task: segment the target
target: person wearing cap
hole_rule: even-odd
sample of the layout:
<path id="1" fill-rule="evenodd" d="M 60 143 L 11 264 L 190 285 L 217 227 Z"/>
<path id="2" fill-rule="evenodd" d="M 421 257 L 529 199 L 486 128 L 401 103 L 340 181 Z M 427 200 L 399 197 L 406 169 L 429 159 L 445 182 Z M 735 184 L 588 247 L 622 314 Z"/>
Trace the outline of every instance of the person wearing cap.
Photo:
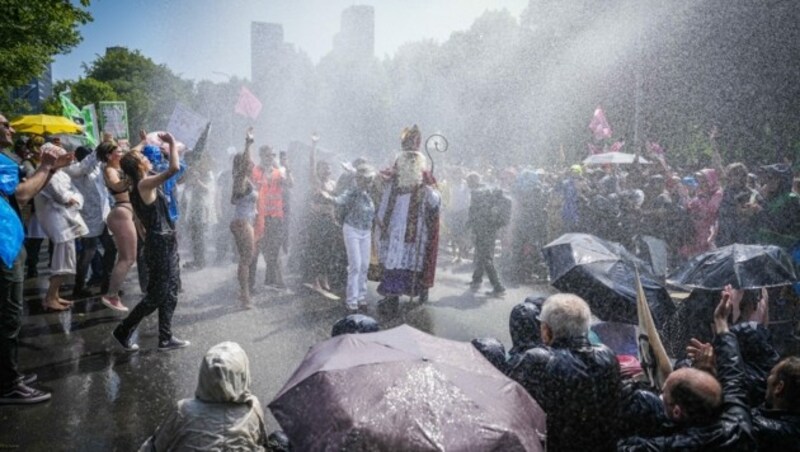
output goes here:
<path id="1" fill-rule="evenodd" d="M 367 284 L 367 273 L 369 266 L 372 240 L 371 232 L 375 215 L 375 205 L 370 194 L 370 189 L 376 173 L 370 165 L 362 164 L 355 169 L 355 186 L 348 188 L 340 196 L 332 197 L 323 192 L 325 196 L 338 206 L 348 263 L 347 272 L 346 305 L 348 309 L 353 311 L 358 309 L 359 305 L 366 306 Z"/>

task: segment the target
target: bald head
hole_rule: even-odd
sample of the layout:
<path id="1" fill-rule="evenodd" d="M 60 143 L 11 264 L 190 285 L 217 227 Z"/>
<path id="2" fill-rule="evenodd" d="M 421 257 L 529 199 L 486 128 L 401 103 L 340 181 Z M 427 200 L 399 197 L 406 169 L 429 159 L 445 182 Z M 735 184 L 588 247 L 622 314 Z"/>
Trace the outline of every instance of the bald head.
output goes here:
<path id="1" fill-rule="evenodd" d="M 672 372 L 666 380 L 663 393 L 663 399 L 667 415 L 674 421 L 678 422 L 696 424 L 705 424 L 715 421 L 720 413 L 722 402 L 722 389 L 720 383 L 710 373 L 691 368 L 684 368 Z"/>

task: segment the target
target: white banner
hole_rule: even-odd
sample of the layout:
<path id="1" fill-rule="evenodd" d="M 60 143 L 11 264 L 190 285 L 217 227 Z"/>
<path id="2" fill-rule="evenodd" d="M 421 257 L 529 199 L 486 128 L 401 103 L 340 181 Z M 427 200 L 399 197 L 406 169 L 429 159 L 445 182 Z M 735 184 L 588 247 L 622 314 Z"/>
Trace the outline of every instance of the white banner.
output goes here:
<path id="1" fill-rule="evenodd" d="M 170 119 L 167 131 L 171 133 L 176 139 L 184 143 L 188 149 L 193 149 L 208 122 L 208 120 L 179 102 L 175 108 Z"/>
<path id="2" fill-rule="evenodd" d="M 102 132 L 110 133 L 117 140 L 122 139 L 127 140 L 129 137 L 128 123 L 126 102 L 122 101 L 99 101 L 99 118 Z"/>

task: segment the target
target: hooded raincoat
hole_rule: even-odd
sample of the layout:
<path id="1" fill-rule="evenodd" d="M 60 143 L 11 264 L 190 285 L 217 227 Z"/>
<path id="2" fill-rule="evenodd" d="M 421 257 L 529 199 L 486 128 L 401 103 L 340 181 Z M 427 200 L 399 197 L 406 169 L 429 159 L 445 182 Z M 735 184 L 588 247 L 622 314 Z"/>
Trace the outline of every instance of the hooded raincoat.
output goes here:
<path id="1" fill-rule="evenodd" d="M 257 398 L 250 393 L 250 378 L 249 361 L 245 352 L 236 342 L 223 342 L 212 347 L 206 354 L 201 364 L 195 398 L 179 400 L 175 411 L 166 418 L 153 435 L 139 448 L 140 452 L 150 451 L 264 451 L 266 436 L 263 411 Z"/>

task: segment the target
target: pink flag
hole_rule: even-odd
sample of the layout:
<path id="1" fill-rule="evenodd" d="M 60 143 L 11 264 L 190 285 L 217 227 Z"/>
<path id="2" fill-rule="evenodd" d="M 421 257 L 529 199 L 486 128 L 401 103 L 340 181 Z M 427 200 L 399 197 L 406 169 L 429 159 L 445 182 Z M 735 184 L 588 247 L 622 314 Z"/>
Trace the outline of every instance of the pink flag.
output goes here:
<path id="1" fill-rule="evenodd" d="M 612 130 L 606 118 L 602 107 L 599 106 L 595 109 L 593 117 L 589 125 L 589 128 L 596 140 L 600 140 L 612 137 Z"/>
<path id="2" fill-rule="evenodd" d="M 657 156 L 662 156 L 665 152 L 665 150 L 661 147 L 659 143 L 647 141 L 646 144 L 646 148 L 652 155 Z"/>
<path id="3" fill-rule="evenodd" d="M 619 152 L 624 145 L 626 143 L 623 141 L 618 141 L 614 143 L 609 147 L 608 152 Z"/>
<path id="4" fill-rule="evenodd" d="M 256 119 L 258 116 L 262 108 L 262 104 L 258 98 L 249 90 L 244 86 L 242 86 L 234 112 L 252 119 Z"/>

